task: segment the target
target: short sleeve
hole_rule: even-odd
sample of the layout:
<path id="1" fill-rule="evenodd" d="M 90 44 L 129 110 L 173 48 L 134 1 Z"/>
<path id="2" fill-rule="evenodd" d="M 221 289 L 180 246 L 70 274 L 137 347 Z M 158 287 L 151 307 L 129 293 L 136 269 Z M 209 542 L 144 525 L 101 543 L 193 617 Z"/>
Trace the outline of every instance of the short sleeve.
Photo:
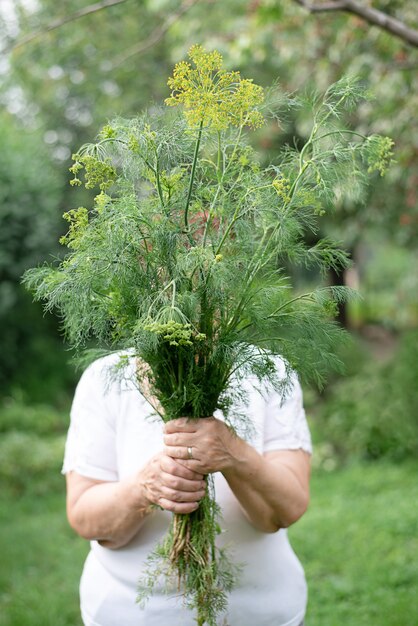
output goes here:
<path id="1" fill-rule="evenodd" d="M 311 454 L 312 454 L 312 446 L 311 437 L 303 405 L 303 398 L 301 386 L 296 376 L 293 376 L 291 388 L 283 402 L 280 394 L 272 391 L 266 401 L 265 414 L 263 452 L 278 450 L 291 450 L 302 449 Z"/>
<path id="2" fill-rule="evenodd" d="M 108 385 L 106 373 L 108 369 L 104 358 L 97 361 L 90 365 L 83 374 L 77 386 L 71 410 L 71 420 L 66 442 L 62 474 L 73 471 L 90 478 L 106 481 L 114 481 L 118 480 L 116 448 L 116 435 L 115 394 L 114 385 Z"/>

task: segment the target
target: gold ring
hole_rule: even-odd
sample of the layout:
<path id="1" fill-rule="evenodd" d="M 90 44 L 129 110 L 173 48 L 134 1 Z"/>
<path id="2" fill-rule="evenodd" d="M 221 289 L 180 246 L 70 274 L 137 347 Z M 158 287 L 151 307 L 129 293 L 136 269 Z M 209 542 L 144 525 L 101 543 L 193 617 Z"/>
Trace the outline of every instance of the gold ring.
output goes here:
<path id="1" fill-rule="evenodd" d="M 187 447 L 188 457 L 189 459 L 193 459 L 194 458 L 193 456 L 192 447 L 188 446 L 190 447 Z"/>

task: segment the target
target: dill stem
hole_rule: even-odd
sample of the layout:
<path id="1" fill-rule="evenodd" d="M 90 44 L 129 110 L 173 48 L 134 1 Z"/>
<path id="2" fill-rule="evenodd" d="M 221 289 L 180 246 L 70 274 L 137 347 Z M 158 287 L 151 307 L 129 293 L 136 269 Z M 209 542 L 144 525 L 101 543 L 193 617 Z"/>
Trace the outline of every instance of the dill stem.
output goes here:
<path id="1" fill-rule="evenodd" d="M 201 141 L 203 125 L 203 118 L 200 123 L 197 140 L 196 141 L 194 154 L 191 173 L 188 194 L 186 201 L 185 209 L 184 214 L 184 222 L 186 233 L 189 229 L 188 219 L 188 215 L 189 207 L 191 199 L 196 167 L 197 162 L 198 158 L 198 154 Z"/>
<path id="2" fill-rule="evenodd" d="M 264 252 L 266 248 L 266 239 L 271 240 L 281 225 L 280 220 L 269 235 L 266 229 L 255 251 L 253 258 L 253 263 L 249 263 L 244 280 L 244 293 L 236 308 L 234 313 L 228 324 L 229 328 L 233 327 L 239 320 L 239 316 L 245 303 L 247 294 L 250 287 L 257 274 L 271 259 L 275 252 L 274 250 L 266 254 Z M 295 193 L 298 184 L 304 173 L 309 166 L 310 161 L 304 163 L 304 153 L 312 143 L 312 141 L 318 128 L 315 123 L 312 129 L 308 142 L 302 148 L 299 158 L 299 171 L 291 187 L 287 201 L 284 204 L 284 210 L 288 206 Z"/>
<path id="3" fill-rule="evenodd" d="M 313 296 L 313 292 L 308 292 L 295 297 L 287 301 L 281 305 L 277 308 L 265 318 L 266 320 L 271 319 L 277 316 L 280 311 L 286 308 L 290 305 L 297 301 L 308 298 Z M 245 325 L 239 329 L 239 332 L 242 332 L 248 328 L 252 325 L 251 321 L 250 323 L 245 324 Z"/>
<path id="4" fill-rule="evenodd" d="M 263 254 L 265 247 L 265 242 L 268 235 L 268 231 L 264 231 L 263 236 L 258 245 L 255 251 L 253 259 L 254 262 L 249 264 L 245 278 L 244 295 L 247 291 L 258 272 L 270 261 L 275 252 L 274 250 L 268 254 Z M 305 152 L 312 146 L 315 139 L 316 134 L 330 114 L 327 115 L 319 126 L 315 121 L 308 140 L 303 147 L 299 156 L 299 171 L 289 191 L 288 198 L 284 204 L 284 211 L 288 207 L 295 193 L 300 180 L 311 163 L 311 161 L 304 162 Z M 230 321 L 229 326 L 235 323 L 244 303 L 244 296 L 243 297 L 237 307 L 235 312 Z M 269 241 L 274 236 L 281 225 L 280 220 L 269 235 Z"/>
<path id="5" fill-rule="evenodd" d="M 155 173 L 156 178 L 157 190 L 161 205 L 163 210 L 165 210 L 165 206 L 161 184 L 160 174 L 159 163 L 159 157 L 157 149 L 155 152 L 156 156 L 156 160 Z"/>
<path id="6" fill-rule="evenodd" d="M 218 156 L 216 170 L 217 170 L 218 186 L 216 190 L 215 195 L 211 203 L 211 210 L 215 205 L 219 194 L 223 184 L 223 182 L 231 164 L 233 161 L 241 138 L 244 125 L 241 123 L 237 136 L 231 156 L 225 168 L 224 160 L 221 157 L 221 133 L 222 132 L 218 131 Z M 205 225 L 205 229 L 203 239 L 203 245 L 205 245 L 206 241 L 208 227 L 210 215 L 209 212 L 208 218 Z M 221 162 L 222 160 L 222 173 L 219 177 L 220 172 Z"/>
<path id="7" fill-rule="evenodd" d="M 226 174 L 229 168 L 235 157 L 236 152 L 240 143 L 241 138 L 244 126 L 244 123 L 241 123 L 237 136 L 236 142 L 235 142 L 233 150 L 227 166 L 225 169 L 224 174 Z"/>
<path id="8" fill-rule="evenodd" d="M 218 145 L 217 156 L 217 173 L 218 183 L 221 184 L 223 177 L 223 171 L 221 174 L 221 163 L 222 159 L 221 142 L 221 131 L 218 131 L 217 134 Z"/>
<path id="9" fill-rule="evenodd" d="M 348 134 L 360 137 L 364 140 L 365 140 L 369 139 L 364 135 L 360 133 L 346 129 L 338 129 L 340 130 L 331 131 L 324 134 L 318 137 L 316 137 L 312 139 L 312 143 L 313 143 L 322 139 L 326 137 L 341 134 Z"/>
<path id="10" fill-rule="evenodd" d="M 203 241 L 203 247 L 206 243 L 208 228 L 211 215 L 211 211 L 214 207 L 216 203 L 226 175 L 230 166 L 234 159 L 241 137 L 244 125 L 245 124 L 241 124 L 237 136 L 231 156 L 226 166 L 223 159 L 221 157 L 221 134 L 218 130 L 218 157 L 216 169 L 217 172 L 218 184 L 213 200 L 211 202 L 209 214 L 205 224 L 205 228 L 202 243 Z M 224 234 L 221 243 L 216 250 L 215 255 L 218 254 L 226 238 Z M 222 173 L 219 177 L 221 164 L 221 159 L 222 161 Z M 229 226 L 226 231 L 230 232 L 231 227 Z M 233 184 L 235 185 L 237 181 Z M 236 215 L 235 211 L 234 215 Z"/>

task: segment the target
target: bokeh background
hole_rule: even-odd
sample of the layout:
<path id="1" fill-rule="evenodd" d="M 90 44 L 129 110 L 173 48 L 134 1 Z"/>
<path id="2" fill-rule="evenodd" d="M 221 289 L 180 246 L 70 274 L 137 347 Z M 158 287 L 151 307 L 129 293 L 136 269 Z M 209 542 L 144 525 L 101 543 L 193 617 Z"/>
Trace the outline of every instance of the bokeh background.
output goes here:
<path id="1" fill-rule="evenodd" d="M 292 541 L 305 567 L 310 590 L 307 626 L 418 626 L 418 399 L 418 16 L 416 0 L 358 0 L 358 6 L 373 7 L 401 24 L 400 35 L 393 34 L 346 10 L 309 11 L 301 0 L 102 0 L 91 4 L 88 0 L 0 0 L 0 606 L 0 626 L 79 626 L 77 586 L 87 545 L 70 530 L 65 519 L 64 481 L 60 469 L 72 395 L 79 374 L 71 363 L 71 355 L 59 332 L 59 320 L 36 305 L 19 283 L 24 269 L 62 256 L 58 239 L 65 230 L 62 212 L 88 202 L 86 192 L 68 185 L 71 156 L 83 142 L 93 139 L 101 126 L 116 114 L 130 116 L 168 95 L 166 81 L 174 63 L 182 59 L 193 42 L 222 51 L 227 66 L 267 87 L 277 80 L 285 91 L 322 90 L 346 73 L 356 74 L 374 95 L 344 122 L 365 134 L 377 132 L 394 138 L 395 161 L 385 178 L 372 178 L 364 203 L 341 197 L 332 213 L 322 218 L 320 234 L 335 237 L 352 256 L 353 265 L 345 274 L 325 277 L 328 284 L 346 284 L 357 289 L 362 297 L 339 310 L 339 320 L 353 338 L 341 355 L 346 365 L 345 376 L 332 375 L 324 391 L 305 388 L 305 399 L 315 444 L 311 509 L 290 531 Z M 302 109 L 283 126 L 266 126 L 254 135 L 254 144 L 265 160 L 272 160 L 280 147 L 292 141 L 301 147 L 308 133 L 307 112 Z M 296 290 L 319 284 L 321 277 L 291 269 Z"/>

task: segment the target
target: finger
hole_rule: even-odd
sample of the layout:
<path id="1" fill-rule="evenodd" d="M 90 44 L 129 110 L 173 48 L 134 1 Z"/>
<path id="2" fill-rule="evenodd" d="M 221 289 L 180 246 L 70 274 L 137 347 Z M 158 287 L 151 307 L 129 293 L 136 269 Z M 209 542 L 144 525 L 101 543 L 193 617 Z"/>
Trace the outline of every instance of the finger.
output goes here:
<path id="1" fill-rule="evenodd" d="M 165 454 L 175 459 L 180 460 L 187 460 L 192 459 L 197 460 L 196 455 L 196 448 L 191 448 L 192 456 L 190 456 L 189 451 L 189 447 L 183 446 L 165 446 L 163 450 L 164 454 Z"/>
<path id="2" fill-rule="evenodd" d="M 182 503 L 174 502 L 164 498 L 160 498 L 158 503 L 163 509 L 179 514 L 185 514 L 190 513 L 196 510 L 199 506 L 199 502 L 186 503 Z"/>
<path id="3" fill-rule="evenodd" d="M 164 429 L 165 433 L 184 432 L 193 433 L 191 432 L 196 432 L 197 428 L 198 420 L 190 418 L 180 418 L 168 421 L 165 425 Z"/>
<path id="4" fill-rule="evenodd" d="M 185 460 L 176 458 L 176 462 L 180 465 L 185 469 L 190 470 L 194 472 L 204 476 L 212 472 L 212 470 L 203 465 L 201 461 L 194 459 L 189 459 Z"/>
<path id="5" fill-rule="evenodd" d="M 205 477 L 201 472 L 196 472 L 193 468 L 181 463 L 167 455 L 161 456 L 160 466 L 163 471 L 176 476 L 191 480 L 201 480 Z"/>
<path id="6" fill-rule="evenodd" d="M 198 502 L 204 497 L 205 493 L 205 489 L 200 489 L 200 491 L 194 492 L 182 491 L 173 489 L 166 487 L 162 487 L 161 492 L 163 497 L 168 500 L 175 502 Z"/>
<path id="7" fill-rule="evenodd" d="M 192 433 L 176 432 L 177 433 L 165 434 L 163 437 L 164 444 L 167 446 L 186 447 L 191 447 L 195 445 L 197 441 L 196 435 Z"/>
<path id="8" fill-rule="evenodd" d="M 200 491 L 206 489 L 206 484 L 205 480 L 190 480 L 183 478 L 164 472 L 162 472 L 161 477 L 163 484 L 167 487 L 172 489 L 181 491 L 194 492 Z"/>

